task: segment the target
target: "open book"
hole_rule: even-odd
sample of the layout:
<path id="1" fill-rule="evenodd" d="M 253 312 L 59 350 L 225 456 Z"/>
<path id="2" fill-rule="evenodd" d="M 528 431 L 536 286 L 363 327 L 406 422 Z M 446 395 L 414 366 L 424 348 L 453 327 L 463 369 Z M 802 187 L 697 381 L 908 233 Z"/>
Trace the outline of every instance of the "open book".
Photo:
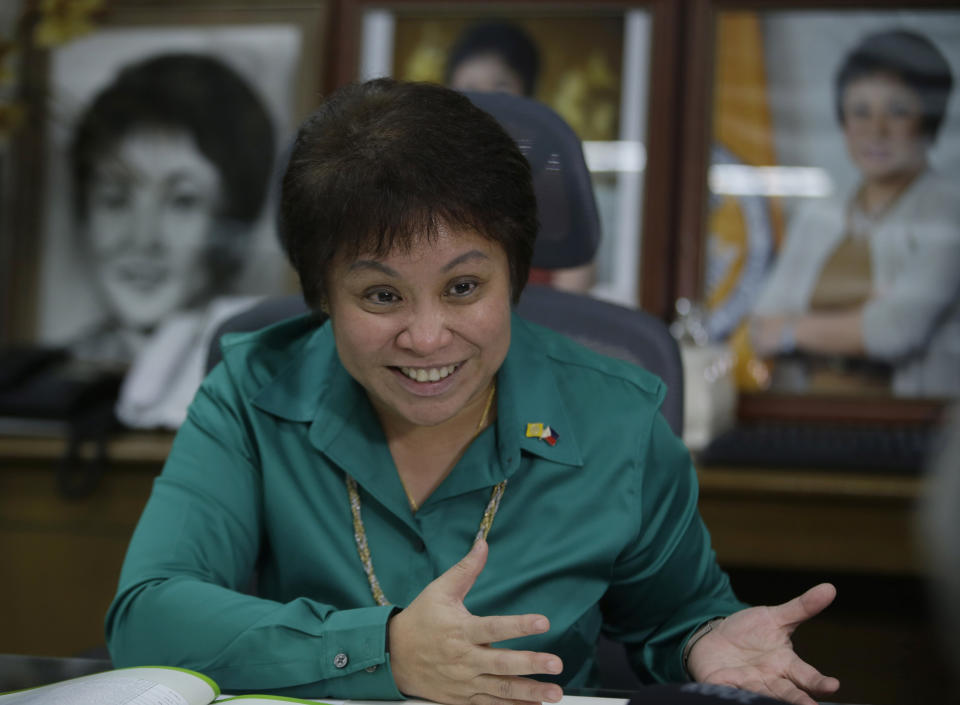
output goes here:
<path id="1" fill-rule="evenodd" d="M 214 702 L 235 702 L 239 705 L 263 705 L 281 703 L 316 703 L 321 701 L 303 700 L 278 696 L 245 695 L 232 697 L 222 697 L 217 683 L 197 672 L 171 667 L 136 667 L 114 670 L 11 693 L 0 695 L 0 705 L 209 705 Z"/>
<path id="2" fill-rule="evenodd" d="M 219 686 L 211 679 L 197 672 L 173 667 L 133 667 L 84 676 L 56 683 L 0 695 L 0 705 L 210 705 L 214 703 L 234 703 L 238 705 L 275 705 L 279 703 L 295 703 L 331 705 L 390 705 L 383 701 L 341 700 L 312 700 L 270 695 L 222 695 Z M 608 698 L 565 696 L 559 705 L 627 705 L 628 700 L 624 698 Z M 406 700 L 393 705 L 436 705 L 423 700 Z"/>

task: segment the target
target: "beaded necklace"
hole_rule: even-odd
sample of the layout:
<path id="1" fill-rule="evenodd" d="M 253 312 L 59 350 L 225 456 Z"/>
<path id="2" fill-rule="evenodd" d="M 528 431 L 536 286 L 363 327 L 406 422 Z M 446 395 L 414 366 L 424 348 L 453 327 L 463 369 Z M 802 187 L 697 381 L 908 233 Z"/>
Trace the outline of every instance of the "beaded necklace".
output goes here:
<path id="1" fill-rule="evenodd" d="M 356 481 L 349 475 L 345 475 L 345 481 L 349 497 L 353 522 L 355 541 L 359 557 L 364 568 L 373 597 L 377 604 L 382 606 L 390 604 L 385 596 L 374 571 L 371 555 L 360 511 L 361 507 Z M 481 539 L 485 540 L 491 528 L 508 480 L 503 480 L 494 487 L 480 523 L 474 542 L 475 543 Z M 474 438 L 484 429 L 495 394 L 495 383 L 491 388 L 488 398 L 475 434 Z M 405 487 L 404 488 L 415 512 L 416 507 Z"/>

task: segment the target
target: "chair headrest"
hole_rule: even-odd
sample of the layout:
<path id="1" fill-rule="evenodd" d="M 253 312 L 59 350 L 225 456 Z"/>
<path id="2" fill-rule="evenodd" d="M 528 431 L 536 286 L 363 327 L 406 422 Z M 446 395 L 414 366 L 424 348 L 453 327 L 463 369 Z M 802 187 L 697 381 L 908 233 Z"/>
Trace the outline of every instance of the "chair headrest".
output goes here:
<path id="1" fill-rule="evenodd" d="M 580 139 L 560 116 L 546 105 L 531 99 L 504 93 L 466 92 L 473 103 L 496 118 L 517 143 L 521 151 L 531 165 L 540 223 L 532 264 L 536 268 L 552 269 L 577 266 L 592 261 L 600 239 L 600 221 L 589 171 L 586 164 Z"/>

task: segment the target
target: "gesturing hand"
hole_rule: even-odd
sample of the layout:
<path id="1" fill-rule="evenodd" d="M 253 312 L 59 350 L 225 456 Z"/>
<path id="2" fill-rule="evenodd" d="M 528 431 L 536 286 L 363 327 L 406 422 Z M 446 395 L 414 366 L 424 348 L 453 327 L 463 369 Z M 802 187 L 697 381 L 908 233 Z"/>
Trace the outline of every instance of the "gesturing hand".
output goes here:
<path id="1" fill-rule="evenodd" d="M 730 615 L 693 645 L 689 655 L 688 668 L 691 676 L 698 681 L 728 685 L 775 697 L 799 705 L 817 705 L 808 693 L 820 696 L 835 692 L 839 686 L 838 679 L 825 676 L 804 661 L 793 651 L 790 636 L 800 624 L 822 611 L 833 601 L 837 591 L 833 586 L 824 583 L 781 605 L 752 607 Z"/>
<path id="2" fill-rule="evenodd" d="M 546 632 L 550 626 L 545 616 L 532 614 L 511 616 L 473 616 L 462 603 L 485 564 L 488 550 L 485 541 L 478 541 L 463 559 L 427 586 L 408 607 L 391 619 L 389 633 L 391 667 L 397 687 L 405 694 L 453 705 L 499 705 L 561 700 L 562 691 L 559 686 L 521 677 L 532 674 L 556 674 L 562 671 L 561 659 L 553 654 L 492 648 L 490 643 Z"/>

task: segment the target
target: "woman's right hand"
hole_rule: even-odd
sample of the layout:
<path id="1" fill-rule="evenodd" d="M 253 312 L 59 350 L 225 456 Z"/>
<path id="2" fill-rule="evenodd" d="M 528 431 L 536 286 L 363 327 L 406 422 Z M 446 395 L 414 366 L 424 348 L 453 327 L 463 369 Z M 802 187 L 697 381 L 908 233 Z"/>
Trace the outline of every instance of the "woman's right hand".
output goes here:
<path id="1" fill-rule="evenodd" d="M 758 357 L 763 358 L 769 358 L 783 352 L 783 328 L 793 322 L 788 317 L 780 315 L 754 316 L 749 319 L 749 330 L 751 346 Z"/>
<path id="2" fill-rule="evenodd" d="M 463 559 L 427 586 L 409 606 L 391 619 L 388 632 L 391 667 L 396 685 L 404 694 L 452 705 L 501 705 L 523 703 L 558 702 L 562 696 L 562 689 L 557 685 L 523 677 L 532 674 L 558 674 L 563 670 L 560 658 L 552 654 L 490 647 L 489 644 L 548 631 L 549 623 L 545 616 L 535 614 L 481 617 L 472 615 L 462 603 L 485 565 L 489 547 L 481 539 Z"/>

